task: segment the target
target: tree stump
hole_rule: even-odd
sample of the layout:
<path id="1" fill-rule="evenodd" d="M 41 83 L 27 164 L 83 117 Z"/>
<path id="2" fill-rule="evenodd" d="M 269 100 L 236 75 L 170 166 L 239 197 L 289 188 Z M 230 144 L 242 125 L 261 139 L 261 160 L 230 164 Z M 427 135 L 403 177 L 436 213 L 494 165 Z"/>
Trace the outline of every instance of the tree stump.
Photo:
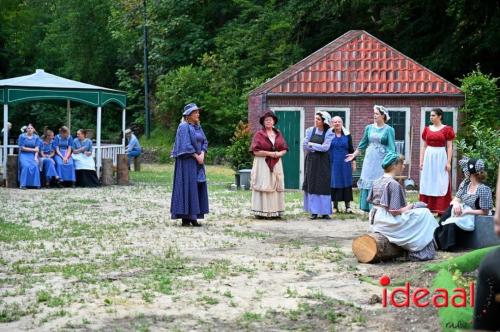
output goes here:
<path id="1" fill-rule="evenodd" d="M 359 262 L 364 263 L 373 263 L 398 257 L 403 255 L 405 251 L 402 248 L 390 243 L 386 237 L 379 233 L 370 233 L 358 237 L 353 240 L 352 246 L 352 250 Z"/>
<path id="2" fill-rule="evenodd" d="M 120 185 L 128 185 L 129 183 L 128 157 L 127 154 L 118 154 L 117 157 L 117 184 Z"/>
<path id="3" fill-rule="evenodd" d="M 101 181 L 102 185 L 107 186 L 114 184 L 113 171 L 113 163 L 112 159 L 108 158 L 104 158 L 106 159 L 102 159 L 102 163 L 101 172 L 102 170 L 101 177 Z"/>
<path id="4" fill-rule="evenodd" d="M 140 171 L 141 165 L 141 156 L 138 156 L 134 158 L 134 171 Z"/>
<path id="5" fill-rule="evenodd" d="M 18 155 L 9 154 L 7 157 L 6 178 L 6 187 L 9 188 L 17 188 L 18 186 Z"/>

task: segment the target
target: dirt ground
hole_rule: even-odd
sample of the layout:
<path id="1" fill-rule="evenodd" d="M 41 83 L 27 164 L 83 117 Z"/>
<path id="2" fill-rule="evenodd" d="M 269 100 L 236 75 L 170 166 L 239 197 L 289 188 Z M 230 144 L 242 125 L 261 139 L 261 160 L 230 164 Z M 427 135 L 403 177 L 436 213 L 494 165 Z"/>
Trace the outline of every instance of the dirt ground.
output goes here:
<path id="1" fill-rule="evenodd" d="M 5 235 L 0 243 L 0 331 L 36 330 L 41 331 L 238 331 L 440 331 L 437 314 L 433 308 L 384 308 L 378 300 L 383 295 L 378 280 L 385 273 L 395 282 L 411 281 L 413 286 L 429 286 L 433 276 L 422 271 L 426 263 L 399 261 L 377 264 L 359 264 L 351 252 L 352 239 L 366 232 L 368 224 L 363 215 L 341 215 L 343 220 L 311 221 L 304 215 L 292 215 L 283 220 L 257 220 L 247 216 L 248 201 L 242 204 L 241 214 L 235 213 L 228 197 L 239 200 L 249 193 L 221 193 L 212 204 L 213 211 L 199 228 L 185 228 L 167 216 L 169 195 L 155 186 L 137 185 L 128 187 L 113 187 L 97 189 L 57 190 L 22 191 L 0 188 L 0 222 Z M 46 206 L 46 201 L 58 203 Z"/>

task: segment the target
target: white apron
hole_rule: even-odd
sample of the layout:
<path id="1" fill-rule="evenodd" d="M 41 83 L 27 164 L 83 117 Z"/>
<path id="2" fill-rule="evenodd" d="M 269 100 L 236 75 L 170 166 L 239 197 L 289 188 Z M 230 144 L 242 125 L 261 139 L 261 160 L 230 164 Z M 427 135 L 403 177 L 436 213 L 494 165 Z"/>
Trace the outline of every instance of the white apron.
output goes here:
<path id="1" fill-rule="evenodd" d="M 425 151 L 423 163 L 423 168 L 420 175 L 420 194 L 428 196 L 438 197 L 445 196 L 449 187 L 449 174 L 446 170 L 447 158 L 446 147 L 434 147 L 428 146 Z"/>
<path id="2" fill-rule="evenodd" d="M 80 153 L 76 154 L 72 154 L 73 162 L 74 160 L 75 170 L 94 170 L 95 172 L 95 164 L 94 160 L 92 156 L 88 156 L 83 153 Z"/>

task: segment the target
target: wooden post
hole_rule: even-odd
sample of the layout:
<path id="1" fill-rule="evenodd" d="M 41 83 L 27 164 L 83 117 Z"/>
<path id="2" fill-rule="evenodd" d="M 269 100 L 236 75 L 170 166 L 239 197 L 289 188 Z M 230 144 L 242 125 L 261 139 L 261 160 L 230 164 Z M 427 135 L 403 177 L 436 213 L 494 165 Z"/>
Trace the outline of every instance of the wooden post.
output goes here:
<path id="1" fill-rule="evenodd" d="M 17 188 L 18 186 L 18 155 L 14 155 L 12 154 L 7 156 L 7 170 L 6 187 L 9 188 Z"/>
<path id="2" fill-rule="evenodd" d="M 103 158 L 102 161 L 102 172 L 101 181 L 102 185 L 107 186 L 112 185 L 114 184 L 113 171 L 113 160 L 110 158 Z"/>
<path id="3" fill-rule="evenodd" d="M 7 146 L 9 143 L 8 135 L 9 131 L 8 124 L 8 104 L 4 104 L 3 107 L 3 130 L 4 128 L 3 137 L 3 148 L 2 159 L 3 178 L 8 178 L 7 165 L 7 157 L 8 153 Z M 8 101 L 3 101 L 6 102 Z"/>
<path id="4" fill-rule="evenodd" d="M 134 171 L 140 171 L 141 163 L 141 157 L 140 155 L 134 158 Z"/>
<path id="5" fill-rule="evenodd" d="M 118 154 L 117 157 L 117 184 L 120 185 L 128 185 L 129 183 L 128 161 L 128 157 L 127 154 Z"/>
<path id="6" fill-rule="evenodd" d="M 352 251 L 360 263 L 373 263 L 398 257 L 403 255 L 404 251 L 402 248 L 390 243 L 386 237 L 379 233 L 370 233 L 358 237 L 353 240 L 352 247 Z"/>

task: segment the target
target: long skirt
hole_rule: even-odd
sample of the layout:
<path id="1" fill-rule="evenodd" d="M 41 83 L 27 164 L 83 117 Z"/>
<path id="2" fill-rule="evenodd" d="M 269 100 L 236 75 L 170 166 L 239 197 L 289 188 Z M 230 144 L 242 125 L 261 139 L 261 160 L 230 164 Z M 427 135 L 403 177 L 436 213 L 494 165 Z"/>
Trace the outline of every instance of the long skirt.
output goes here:
<path id="1" fill-rule="evenodd" d="M 40 178 L 40 171 L 38 162 L 35 158 L 35 152 L 27 152 L 21 151 L 19 155 L 19 167 L 18 174 L 20 186 L 21 188 L 30 187 L 41 187 Z"/>
<path id="2" fill-rule="evenodd" d="M 312 214 L 323 215 L 327 215 L 332 214 L 331 194 L 330 183 L 330 162 L 328 153 L 316 152 L 309 152 L 306 157 L 305 162 L 305 176 L 303 185 L 304 195 L 304 210 Z"/>
<path id="3" fill-rule="evenodd" d="M 373 222 L 371 231 L 383 234 L 389 241 L 411 252 L 418 252 L 428 248 L 429 244 L 433 241 L 434 230 L 439 226 L 437 222 L 428 208 L 418 208 L 410 210 L 398 216 L 394 216 L 388 212 L 384 207 L 374 206 L 370 213 L 370 218 Z"/>
<path id="4" fill-rule="evenodd" d="M 451 190 L 450 175 L 446 170 L 447 158 L 446 147 L 434 147 L 428 146 L 425 151 L 422 171 L 420 175 L 420 201 L 427 203 L 428 207 L 432 212 L 443 213 L 448 207 L 451 201 Z"/>
<path id="5" fill-rule="evenodd" d="M 57 171 L 56 171 L 55 167 L 55 163 L 54 159 L 50 158 L 40 158 L 40 163 L 41 171 L 45 179 L 45 181 L 49 181 L 53 178 L 58 177 Z"/>
<path id="6" fill-rule="evenodd" d="M 464 238 L 470 234 L 470 231 L 467 231 L 458 226 L 456 222 L 452 223 L 444 224 L 448 219 L 452 217 L 452 206 L 450 206 L 442 215 L 440 219 L 439 226 L 435 231 L 434 237 L 439 249 L 446 251 L 455 251 L 463 249 Z M 471 216 L 470 214 L 465 216 Z"/>
<path id="7" fill-rule="evenodd" d="M 383 176 L 384 171 L 381 165 L 384 158 L 387 152 L 387 147 L 379 143 L 370 143 L 365 153 L 360 178 L 357 183 L 357 186 L 360 190 L 360 200 L 359 205 L 361 210 L 369 212 L 372 206 L 367 201 L 367 199 L 369 192 L 372 188 L 374 181 Z"/>
<path id="8" fill-rule="evenodd" d="M 208 193 L 206 181 L 202 182 L 198 182 L 198 166 L 197 161 L 192 157 L 190 156 L 184 159 L 180 157 L 176 158 L 174 172 L 173 186 L 170 211 L 171 213 L 171 219 L 184 219 L 195 220 L 199 218 L 204 218 L 204 214 L 209 213 Z"/>
<path id="9" fill-rule="evenodd" d="M 252 213 L 257 216 L 268 217 L 280 217 L 284 212 L 285 206 L 284 183 L 284 176 L 281 158 L 274 167 L 273 172 L 271 172 L 265 160 L 265 157 L 255 157 L 251 173 L 251 181 L 250 186 L 252 190 Z"/>
<path id="10" fill-rule="evenodd" d="M 58 155 L 54 155 L 54 159 L 56 163 L 56 170 L 61 180 L 62 181 L 66 181 L 75 182 L 76 180 L 75 169 L 72 156 L 69 158 L 66 164 L 64 164 L 63 159 Z M 66 151 L 61 149 L 60 151 L 62 155 L 65 155 Z"/>

